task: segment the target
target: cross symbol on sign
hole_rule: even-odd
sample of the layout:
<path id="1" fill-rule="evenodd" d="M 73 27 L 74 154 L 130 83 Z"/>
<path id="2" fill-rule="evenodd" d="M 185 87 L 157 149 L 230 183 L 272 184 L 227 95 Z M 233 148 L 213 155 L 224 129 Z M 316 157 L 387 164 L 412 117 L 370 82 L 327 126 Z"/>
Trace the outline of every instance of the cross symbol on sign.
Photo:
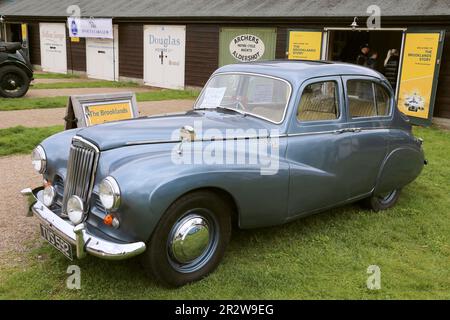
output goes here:
<path id="1" fill-rule="evenodd" d="M 167 58 L 167 55 L 164 55 L 164 53 L 162 50 L 161 53 L 158 57 L 161 59 L 161 64 L 163 64 L 164 57 L 165 58 Z"/>

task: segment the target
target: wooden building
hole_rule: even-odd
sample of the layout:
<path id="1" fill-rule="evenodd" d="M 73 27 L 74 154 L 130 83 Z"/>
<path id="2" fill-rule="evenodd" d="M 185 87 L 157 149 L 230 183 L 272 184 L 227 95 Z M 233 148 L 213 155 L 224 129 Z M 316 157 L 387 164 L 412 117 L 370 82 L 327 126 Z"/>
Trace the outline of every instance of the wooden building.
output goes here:
<path id="1" fill-rule="evenodd" d="M 294 51 L 299 49 L 299 56 L 308 51 L 311 57 L 316 53 L 319 59 L 353 62 L 360 50 L 360 46 L 367 43 L 372 51 L 378 54 L 378 70 L 384 74 L 384 61 L 389 50 L 396 49 L 400 54 L 397 79 L 401 77 L 403 55 L 408 34 L 438 32 L 438 43 L 433 53 L 436 66 L 432 83 L 436 95 L 429 98 L 435 101 L 433 115 L 450 119 L 450 3 L 446 1 L 424 0 L 402 0 L 398 1 L 356 0 L 339 1 L 289 0 L 234 1 L 220 0 L 69 0 L 11 0 L 0 3 L 0 13 L 5 19 L 2 35 L 8 40 L 22 40 L 22 24 L 26 24 L 30 58 L 33 65 L 42 66 L 43 27 L 50 23 L 67 25 L 68 10 L 78 6 L 82 17 L 102 17 L 111 18 L 118 31 L 113 42 L 103 44 L 113 52 L 101 49 L 95 51 L 99 44 L 92 45 L 94 55 L 105 54 L 105 66 L 94 63 L 98 70 L 92 71 L 89 63 L 91 40 L 83 38 L 70 39 L 67 26 L 61 50 L 65 50 L 65 72 L 84 72 L 89 76 L 97 74 L 101 77 L 113 68 L 113 80 L 130 79 L 162 87 L 179 88 L 189 86 L 203 86 L 212 72 L 220 66 L 227 63 L 267 59 L 284 59 L 295 56 Z M 314 48 L 302 51 L 301 45 L 292 43 L 295 39 L 295 32 L 319 32 L 321 43 Z M 374 20 L 380 22 L 379 28 L 372 30 Z M 397 95 L 401 89 L 399 79 L 396 83 Z M 378 9 L 381 17 L 373 18 Z M 178 55 L 176 59 L 170 57 L 172 53 Z M 311 38 L 310 47 L 315 40 Z M 247 49 L 252 55 L 246 55 Z"/>

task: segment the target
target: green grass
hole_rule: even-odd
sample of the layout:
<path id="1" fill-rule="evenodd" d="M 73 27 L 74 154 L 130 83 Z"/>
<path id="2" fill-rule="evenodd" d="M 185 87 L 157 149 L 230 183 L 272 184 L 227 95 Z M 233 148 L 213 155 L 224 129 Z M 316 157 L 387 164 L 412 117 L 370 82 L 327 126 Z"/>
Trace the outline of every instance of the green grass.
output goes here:
<path id="1" fill-rule="evenodd" d="M 17 126 L 10 128 L 4 129 L 0 129 L 0 156 L 4 156 L 14 154 L 26 154 L 31 152 L 35 146 L 47 137 L 56 133 L 63 130 L 63 126 L 55 126 L 40 128 L 29 128 L 21 126 Z"/>
<path id="2" fill-rule="evenodd" d="M 0 98 L 0 111 L 24 110 L 29 109 L 59 108 L 66 107 L 68 98 L 67 96 L 62 96 L 58 97 L 32 98 L 22 98 L 10 99 Z M 156 101 L 178 99 L 195 99 L 200 92 L 191 90 L 160 90 L 158 91 L 138 92 L 136 95 L 137 101 Z"/>
<path id="3" fill-rule="evenodd" d="M 32 84 L 30 88 L 33 89 L 60 89 L 81 88 L 127 88 L 140 86 L 137 83 L 129 81 L 109 81 L 99 80 L 97 81 L 90 81 L 68 82 L 44 83 Z"/>
<path id="4" fill-rule="evenodd" d="M 49 245 L 40 240 L 29 244 L 29 248 L 24 254 L 12 253 L 7 261 L 13 261 L 20 256 L 21 262 L 0 264 L 0 299 L 196 299 L 200 298 L 239 299 L 243 298 L 258 299 L 450 299 L 450 132 L 431 128 L 415 128 L 416 135 L 425 138 L 424 146 L 429 165 L 425 167 L 419 178 L 404 189 L 397 205 L 389 210 L 377 213 L 361 210 L 358 205 L 350 205 L 305 218 L 282 226 L 253 230 L 236 231 L 222 263 L 214 273 L 202 281 L 177 289 L 166 289 L 155 284 L 154 280 L 145 276 L 145 272 L 135 260 L 117 262 L 105 261 L 91 257 L 78 261 L 70 262 Z M 67 278 L 66 269 L 72 263 L 81 267 L 81 290 L 67 290 L 65 283 Z M 366 286 L 368 265 L 378 265 L 381 269 L 381 290 L 369 290 Z"/>
<path id="5" fill-rule="evenodd" d="M 80 78 L 80 76 L 76 74 L 69 74 L 51 73 L 34 73 L 33 77 L 36 79 L 67 79 Z"/>

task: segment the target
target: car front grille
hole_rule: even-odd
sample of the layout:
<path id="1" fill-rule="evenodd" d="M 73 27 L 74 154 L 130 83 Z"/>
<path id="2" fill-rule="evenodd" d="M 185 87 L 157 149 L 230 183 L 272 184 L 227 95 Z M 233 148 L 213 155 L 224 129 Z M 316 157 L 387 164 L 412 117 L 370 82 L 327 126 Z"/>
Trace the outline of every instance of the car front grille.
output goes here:
<path id="1" fill-rule="evenodd" d="M 90 197 L 95 177 L 95 173 L 98 160 L 99 152 L 96 146 L 85 140 L 79 137 L 75 136 L 72 141 L 68 161 L 66 178 L 64 184 L 63 207 L 62 214 L 67 216 L 67 203 L 70 197 L 74 195 L 78 196 L 84 201 L 87 212 Z"/>

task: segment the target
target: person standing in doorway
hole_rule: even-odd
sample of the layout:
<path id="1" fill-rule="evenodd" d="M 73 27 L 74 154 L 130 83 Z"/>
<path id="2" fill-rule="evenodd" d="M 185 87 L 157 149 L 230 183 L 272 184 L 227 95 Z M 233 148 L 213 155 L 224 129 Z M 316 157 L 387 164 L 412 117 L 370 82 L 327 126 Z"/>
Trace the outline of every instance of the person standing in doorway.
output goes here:
<path id="1" fill-rule="evenodd" d="M 367 66 L 368 56 L 370 49 L 368 44 L 362 44 L 360 48 L 360 52 L 356 59 L 356 64 L 364 66 Z"/>
<path id="2" fill-rule="evenodd" d="M 371 68 L 371 69 L 375 70 L 377 69 L 378 61 L 378 54 L 375 50 L 374 52 L 372 52 L 367 60 L 367 67 Z"/>

